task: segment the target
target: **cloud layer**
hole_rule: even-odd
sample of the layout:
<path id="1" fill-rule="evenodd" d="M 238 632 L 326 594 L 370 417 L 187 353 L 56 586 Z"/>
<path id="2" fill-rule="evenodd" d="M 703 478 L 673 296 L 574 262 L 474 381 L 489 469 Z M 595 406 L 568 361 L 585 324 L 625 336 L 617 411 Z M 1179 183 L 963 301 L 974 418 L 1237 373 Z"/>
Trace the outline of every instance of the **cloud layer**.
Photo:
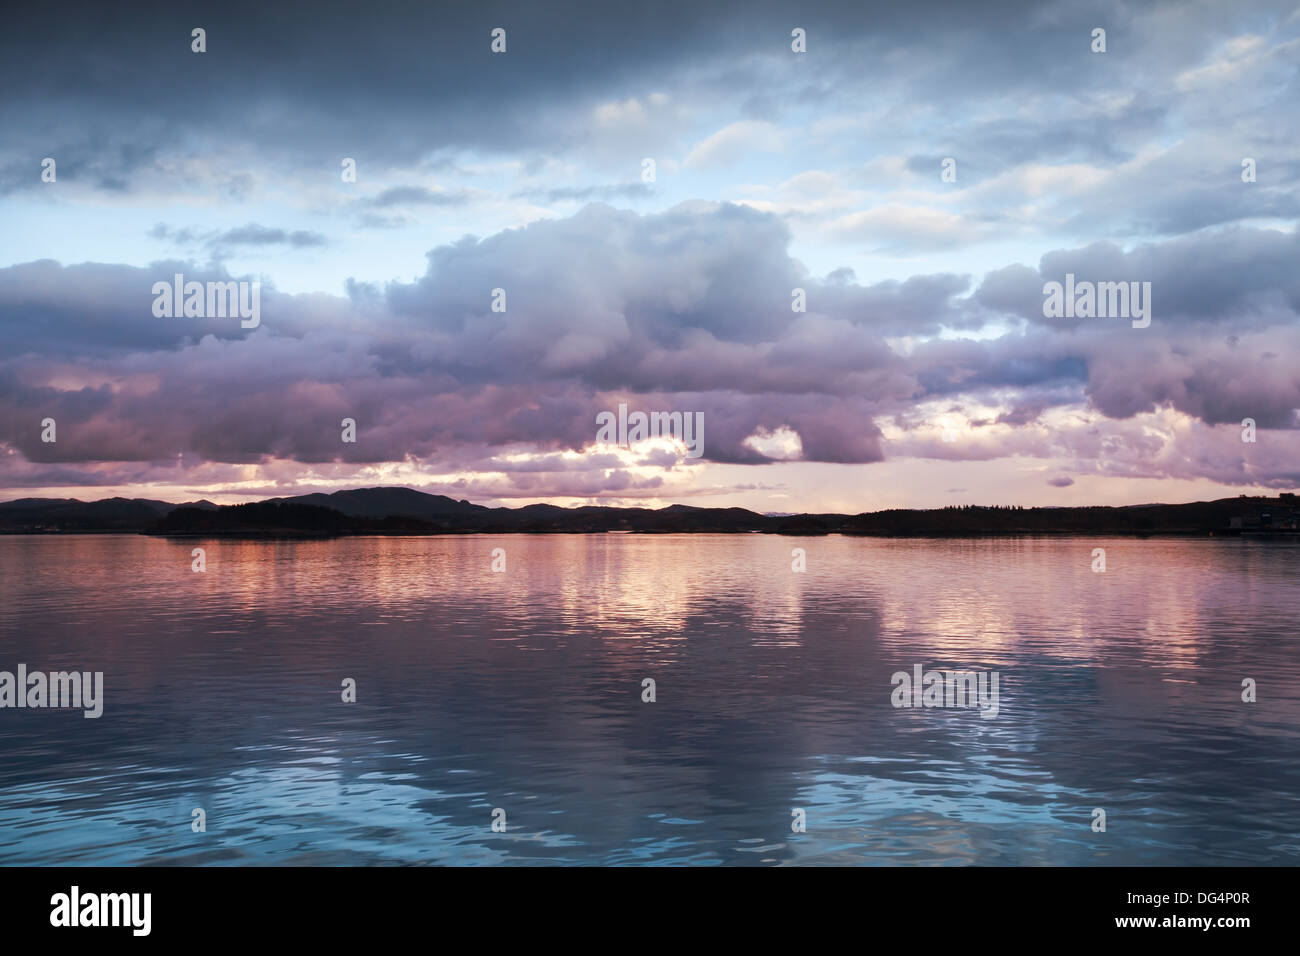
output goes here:
<path id="1" fill-rule="evenodd" d="M 1216 479 L 1285 484 L 1297 479 L 1297 459 L 1260 457 L 1247 469 L 1251 447 L 1239 441 L 1242 418 L 1292 448 L 1300 397 L 1300 287 L 1294 267 L 1300 248 L 1294 233 L 1237 229 L 1122 250 L 1104 243 L 1051 252 L 1036 269 L 1011 265 L 980 278 L 939 274 L 870 285 L 808 274 L 788 252 L 789 232 L 777 216 L 729 204 L 692 203 L 647 216 L 591 204 L 572 217 L 433 248 L 425 274 L 413 282 L 350 286 L 350 296 L 263 294 L 261 328 L 248 332 L 234 319 L 153 317 L 151 285 L 179 271 L 199 281 L 229 277 L 178 261 L 144 268 L 36 262 L 0 269 L 0 413 L 7 445 L 28 462 L 60 468 L 61 481 L 94 484 L 96 463 L 135 463 L 168 470 L 180 463 L 375 463 L 414 460 L 445 470 L 512 470 L 499 459 L 510 450 L 596 455 L 596 414 L 624 402 L 634 409 L 704 413 L 706 462 L 759 464 L 788 457 L 763 447 L 762 436 L 793 432 L 803 461 L 866 464 L 886 457 L 882 426 L 894 429 L 896 450 L 947 459 L 1063 455 L 1100 461 L 1098 423 L 1174 414 L 1200 427 L 1178 436 L 1176 462 L 1148 447 L 1147 474 L 1195 471 Z M 1153 322 L 1143 330 L 1116 319 L 1052 320 L 1042 318 L 1043 283 L 1067 272 L 1152 281 Z M 933 443 L 938 415 L 955 416 L 968 440 Z M 1065 408 L 1092 415 L 1087 428 L 1044 424 Z M 361 438 L 352 445 L 339 440 L 341 419 L 355 418 Z M 42 442 L 40 422 L 57 420 L 58 442 Z M 792 292 L 801 288 L 807 311 L 792 311 Z M 1211 282 L 1207 262 L 1225 277 Z"/>
<path id="2" fill-rule="evenodd" d="M 1247 487 L 1292 487 L 1300 478 L 1300 232 L 1300 17 L 1288 3 L 944 2 L 916 4 L 662 1 L 651 6 L 580 2 L 383 5 L 169 3 L 108 17 L 97 4 L 14 11 L 0 45 L 0 443 L 0 486 L 13 489 L 186 487 L 256 493 L 353 481 L 431 482 L 487 497 L 680 497 L 761 490 L 800 499 L 804 480 L 843 501 L 887 462 L 981 466 L 981 495 L 1026 472 L 1041 496 L 1095 495 L 1095 479 L 1164 479 Z M 261 326 L 250 331 L 232 319 L 155 319 L 151 287 L 180 273 L 188 279 L 261 281 Z M 1151 283 L 1153 323 L 1045 317 L 1042 288 L 1069 275 L 1082 281 Z M 688 461 L 670 441 L 623 449 L 596 444 L 596 414 L 618 407 L 705 414 L 704 459 Z M 507 30 L 508 52 L 491 53 L 490 32 Z M 57 182 L 41 180 L 42 158 L 57 158 Z M 342 419 L 357 421 L 358 441 L 340 441 Z M 807 53 L 791 51 L 792 28 L 806 30 Z M 193 28 L 206 30 L 207 52 L 190 51 Z M 1106 53 L 1090 49 L 1095 27 L 1107 30 Z M 44 419 L 57 420 L 58 441 L 42 441 Z M 355 183 L 339 176 L 344 158 L 356 161 Z M 946 472 L 941 486 L 977 484 Z"/>

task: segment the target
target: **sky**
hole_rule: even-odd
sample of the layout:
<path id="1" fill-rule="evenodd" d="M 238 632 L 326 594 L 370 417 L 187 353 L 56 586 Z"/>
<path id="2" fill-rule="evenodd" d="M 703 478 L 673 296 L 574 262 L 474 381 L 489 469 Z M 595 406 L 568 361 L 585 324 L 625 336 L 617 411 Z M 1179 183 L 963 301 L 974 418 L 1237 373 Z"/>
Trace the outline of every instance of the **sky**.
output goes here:
<path id="1" fill-rule="evenodd" d="M 1073 505 L 1187 501 L 1294 489 L 1300 482 L 1300 6 L 1268 2 L 657 3 L 65 4 L 56 17 L 36 4 L 9 12 L 0 39 L 0 496 L 236 500 L 396 484 L 491 505 L 560 504 L 743 506 L 760 512 L 857 511 L 959 504 Z M 260 318 L 156 315 L 154 284 L 184 280 L 260 282 Z M 1045 284 L 1123 282 L 1149 289 L 1150 319 L 1046 316 Z M 667 436 L 626 446 L 599 439 L 597 416 L 620 407 L 703 416 L 702 455 Z"/>

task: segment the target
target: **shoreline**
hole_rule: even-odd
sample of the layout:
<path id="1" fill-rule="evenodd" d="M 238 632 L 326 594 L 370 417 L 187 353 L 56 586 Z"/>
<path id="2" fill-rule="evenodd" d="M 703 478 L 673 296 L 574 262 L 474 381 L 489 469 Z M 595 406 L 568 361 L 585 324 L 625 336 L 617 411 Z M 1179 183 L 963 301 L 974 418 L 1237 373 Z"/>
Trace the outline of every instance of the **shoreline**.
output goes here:
<path id="1" fill-rule="evenodd" d="M 680 529 L 676 530 L 544 530 L 501 528 L 497 529 L 457 529 L 406 531 L 366 531 L 327 533 L 261 530 L 237 531 L 185 531 L 167 532 L 113 529 L 49 530 L 0 530 L 0 536 L 67 537 L 82 535 L 129 535 L 163 539 L 290 540 L 329 540 L 353 538 L 400 537 L 444 537 L 474 535 L 533 535 L 542 536 L 609 535 L 654 536 L 733 536 L 751 534 L 786 537 L 833 537 L 899 539 L 962 540 L 1000 538 L 1088 538 L 1107 537 L 1140 539 L 1155 538 L 1300 539 L 1300 531 L 1176 530 L 1135 531 L 1119 529 L 1101 529 L 1094 531 L 1066 530 L 1042 530 L 967 532 L 926 532 L 898 533 L 865 531 L 759 530 Z"/>

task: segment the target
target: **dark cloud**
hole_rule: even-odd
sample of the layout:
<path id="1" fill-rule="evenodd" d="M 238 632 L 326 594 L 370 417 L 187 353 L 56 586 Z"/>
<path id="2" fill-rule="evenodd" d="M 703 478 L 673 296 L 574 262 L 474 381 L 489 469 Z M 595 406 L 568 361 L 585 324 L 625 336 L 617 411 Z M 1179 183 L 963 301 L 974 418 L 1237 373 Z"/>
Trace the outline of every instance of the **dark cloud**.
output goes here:
<path id="1" fill-rule="evenodd" d="M 371 199 L 363 200 L 362 204 L 370 207 L 383 209 L 395 206 L 421 205 L 442 206 L 455 206 L 462 205 L 469 201 L 469 193 L 463 190 L 451 192 L 436 191 L 423 186 L 402 186 L 387 189 Z"/>
<path id="2" fill-rule="evenodd" d="M 943 110 L 931 130 L 962 122 L 912 161 L 926 167 L 939 156 L 958 156 L 963 187 L 1017 164 L 1037 161 L 1119 163 L 1134 156 L 1142 138 L 1184 109 L 1228 120 L 1258 117 L 1295 92 L 1284 51 L 1250 65 L 1265 82 L 1263 100 L 1231 90 L 1187 103 L 1177 77 L 1212 56 L 1225 39 L 1292 13 L 1282 0 L 1259 0 L 1245 8 L 1210 2 L 1129 5 L 1103 0 L 1080 4 L 1006 0 L 975 5 L 956 0 L 902 4 L 838 0 L 795 8 L 777 0 L 660 0 L 652 5 L 621 5 L 582 0 L 534 5 L 499 2 L 350 6 L 313 3 L 181 2 L 135 4 L 108 17 L 99 4 L 71 2 L 55 18 L 35 6 L 10 10 L 0 44 L 0 121 L 8 145 L 0 158 L 0 191 L 39 188 L 34 162 L 46 154 L 59 158 L 61 178 L 109 189 L 147 188 L 178 155 L 205 159 L 217 148 L 244 148 L 270 171 L 336 181 L 340 157 L 354 157 L 366 173 L 446 162 L 458 150 L 570 154 L 586 147 L 592 107 L 667 87 L 694 103 L 734 102 L 742 114 L 778 122 L 812 107 L 862 103 L 889 86 L 901 120 Z M 789 56 L 790 29 L 806 28 L 811 51 L 800 61 Z M 1103 57 L 1089 52 L 1089 31 L 1100 23 L 1109 30 L 1110 48 Z M 207 31 L 207 53 L 191 53 L 189 32 L 198 24 Z M 1283 118 L 1273 155 L 1294 138 L 1294 119 Z M 490 53 L 490 30 L 507 29 L 508 52 Z M 579 185 L 572 199 L 633 198 L 635 192 L 583 194 Z M 991 100 L 1016 104 L 1012 115 L 988 115 Z M 1188 206 L 1167 209 L 1160 221 L 1181 222 Z"/>
<path id="3" fill-rule="evenodd" d="M 296 248 L 320 247 L 327 244 L 326 238 L 319 233 L 301 230 L 288 231 L 283 229 L 266 227 L 255 224 L 250 224 L 245 226 L 221 232 L 209 241 L 210 245 L 223 248 L 242 246 L 255 247 L 277 245 L 286 245 Z"/>
<path id="4" fill-rule="evenodd" d="M 182 245 L 201 244 L 214 254 L 223 256 L 232 249 L 241 247 L 252 248 L 279 246 L 294 248 L 316 248 L 328 245 L 328 239 L 320 233 L 303 230 L 288 230 L 264 226 L 254 223 L 232 229 L 199 231 L 191 228 L 173 228 L 159 222 L 148 233 L 149 237 Z"/>
<path id="5" fill-rule="evenodd" d="M 65 266 L 50 260 L 40 260 L 0 269 L 0 353 L 10 360 L 26 355 L 50 358 L 90 360 L 137 350 L 146 352 L 169 351 L 208 335 L 229 339 L 245 334 L 237 320 L 217 320 L 204 324 L 198 320 L 156 319 L 152 313 L 154 282 L 171 280 L 177 272 L 194 281 L 224 281 L 234 278 L 223 270 L 198 267 L 193 262 L 162 261 L 144 270 L 128 266 L 90 263 Z"/>
<path id="6" fill-rule="evenodd" d="M 654 190 L 651 185 L 644 183 L 618 183 L 577 188 L 556 188 L 537 190 L 528 190 L 517 192 L 515 197 L 541 199 L 547 202 L 574 201 L 611 201 L 621 199 L 641 199 L 654 195 Z"/>

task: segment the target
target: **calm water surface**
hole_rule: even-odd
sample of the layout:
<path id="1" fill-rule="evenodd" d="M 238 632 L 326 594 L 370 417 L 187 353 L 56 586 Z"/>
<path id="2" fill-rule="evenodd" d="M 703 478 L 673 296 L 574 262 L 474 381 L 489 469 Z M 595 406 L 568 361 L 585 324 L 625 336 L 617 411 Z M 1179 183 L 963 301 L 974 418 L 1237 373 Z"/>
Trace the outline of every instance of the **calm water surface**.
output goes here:
<path id="1" fill-rule="evenodd" d="M 1300 543 L 1256 540 L 1013 539 L 926 541 L 733 535 L 463 536 L 300 542 L 171 541 L 125 536 L 0 536 L 0 669 L 104 671 L 105 714 L 89 721 L 78 711 L 0 709 L 0 864 L 1053 864 L 1300 864 Z M 977 710 L 892 708 L 890 674 L 918 665 L 999 672 L 999 716 L 984 720 Z M 207 573 L 191 572 L 190 548 L 207 547 Z M 791 548 L 807 549 L 808 573 L 791 573 Z M 1108 572 L 1091 573 L 1092 548 L 1106 548 Z M 341 703 L 340 682 L 357 680 L 358 702 Z M 807 833 L 791 833 L 792 808 L 807 811 Z M 207 833 L 190 832 L 193 808 L 207 811 Z M 1091 832 L 1092 808 L 1107 810 L 1107 832 Z M 1258 702 L 1241 702 L 1241 681 L 1257 681 Z M 490 571 L 495 547 L 507 550 L 507 572 Z M 656 680 L 656 702 L 641 702 L 645 677 Z M 491 832 L 496 807 L 506 810 L 507 832 Z"/>

